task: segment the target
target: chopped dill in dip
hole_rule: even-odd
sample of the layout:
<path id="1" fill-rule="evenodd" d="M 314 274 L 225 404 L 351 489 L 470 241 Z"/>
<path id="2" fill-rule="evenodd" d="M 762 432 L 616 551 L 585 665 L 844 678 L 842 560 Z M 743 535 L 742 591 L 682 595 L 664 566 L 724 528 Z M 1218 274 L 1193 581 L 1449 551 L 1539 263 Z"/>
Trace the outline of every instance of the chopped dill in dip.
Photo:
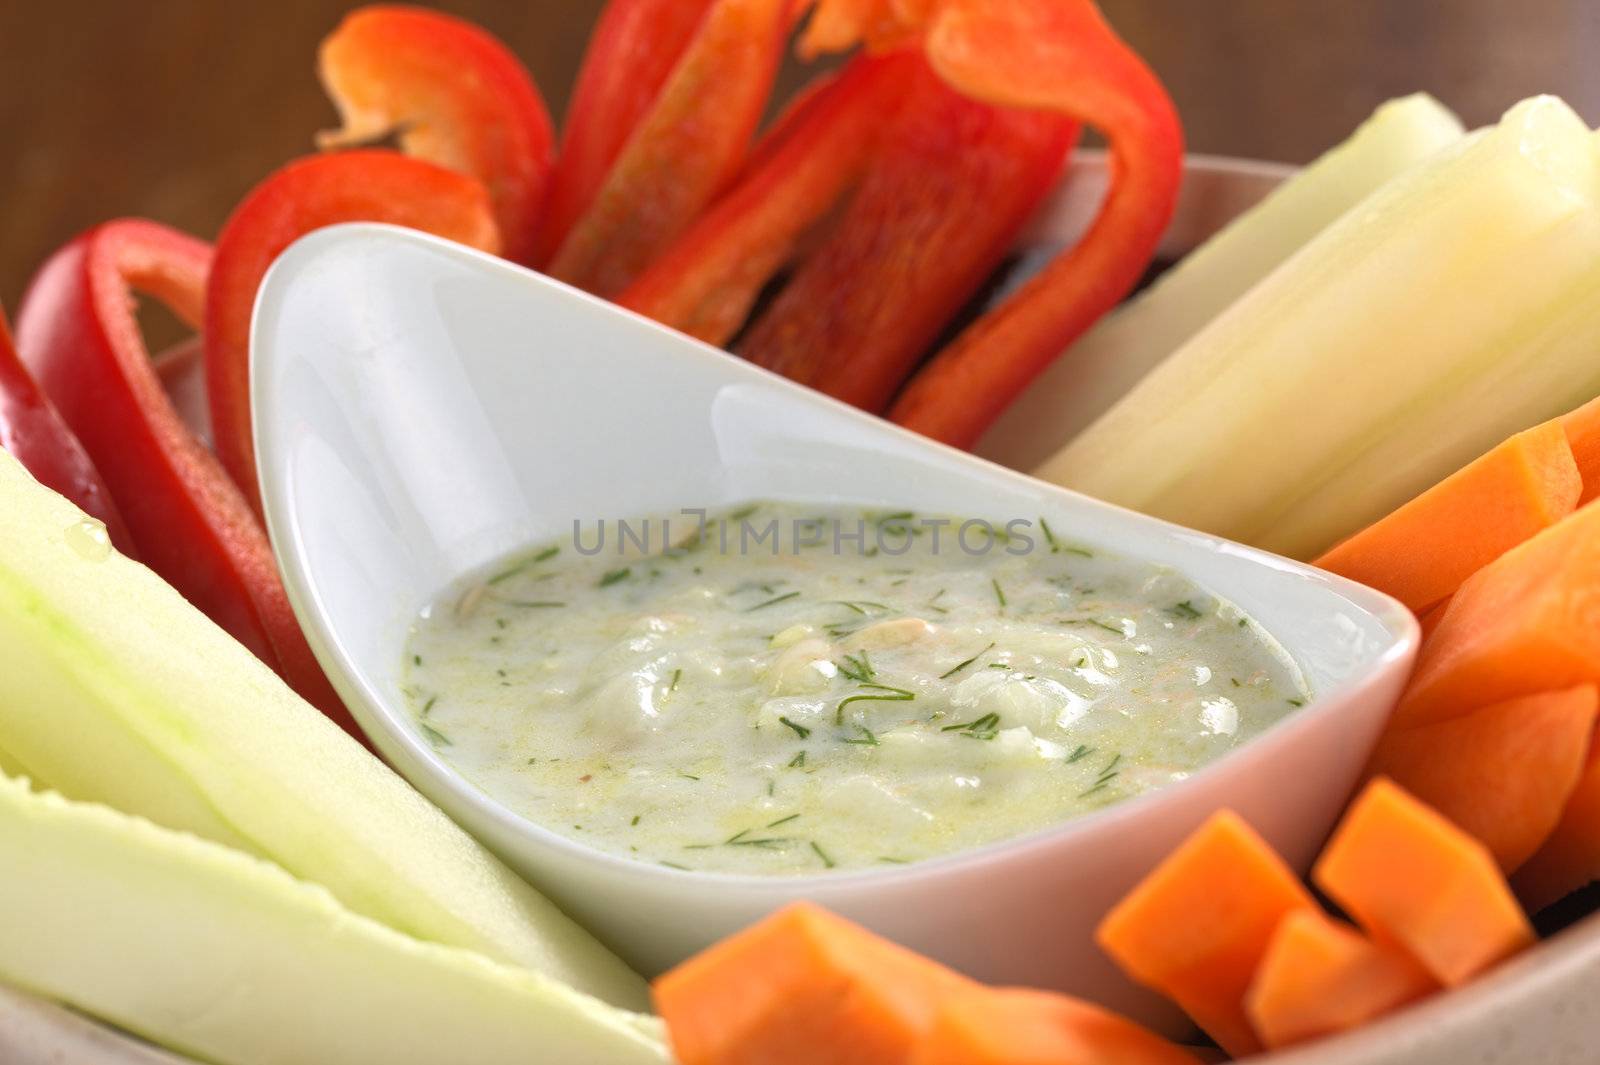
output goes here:
<path id="1" fill-rule="evenodd" d="M 580 552 L 584 540 L 542 546 L 496 565 L 450 589 L 416 621 L 405 654 L 406 694 L 422 735 L 477 787 L 528 819 L 602 850 L 675 868 L 751 874 L 801 874 L 907 863 L 1017 836 L 1176 781 L 1266 729 L 1309 698 L 1298 670 L 1260 626 L 1177 572 L 1083 547 L 1040 520 L 956 539 L 959 519 L 943 525 L 909 514 L 764 502 L 715 518 L 668 549 Z M 800 535 L 751 542 L 729 530 L 774 522 L 781 528 L 845 529 L 846 538 Z"/>

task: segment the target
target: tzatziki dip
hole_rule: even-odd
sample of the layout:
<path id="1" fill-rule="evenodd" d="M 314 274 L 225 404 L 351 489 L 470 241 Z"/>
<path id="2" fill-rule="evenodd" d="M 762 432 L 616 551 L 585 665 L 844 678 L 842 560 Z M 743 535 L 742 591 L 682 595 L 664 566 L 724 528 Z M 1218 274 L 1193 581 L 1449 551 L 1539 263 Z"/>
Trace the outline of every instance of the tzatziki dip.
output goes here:
<path id="1" fill-rule="evenodd" d="M 423 737 L 476 787 L 525 818 L 598 849 L 675 868 L 741 874 L 805 874 L 907 863 L 1018 836 L 1173 783 L 1263 731 L 1309 698 L 1303 678 L 1280 646 L 1253 620 L 1176 571 L 1088 547 L 1038 518 L 1001 524 L 826 506 L 762 503 L 691 521 L 590 528 L 499 563 L 452 587 L 416 619 L 405 653 L 405 693 Z"/>

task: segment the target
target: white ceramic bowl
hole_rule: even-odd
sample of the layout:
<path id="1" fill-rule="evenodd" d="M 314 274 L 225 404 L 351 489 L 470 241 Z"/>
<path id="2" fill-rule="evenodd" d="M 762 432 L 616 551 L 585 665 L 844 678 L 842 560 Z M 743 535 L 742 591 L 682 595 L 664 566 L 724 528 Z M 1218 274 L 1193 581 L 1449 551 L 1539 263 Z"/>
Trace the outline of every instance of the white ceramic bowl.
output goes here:
<path id="1" fill-rule="evenodd" d="M 1110 905 L 1206 816 L 1222 806 L 1240 811 L 1297 867 L 1307 864 L 1348 794 L 1404 677 L 1418 639 L 1411 615 L 1387 597 L 1295 563 L 1104 505 L 921 439 L 525 269 L 411 232 L 368 225 L 322 230 L 291 248 L 275 265 L 259 297 L 254 328 L 253 394 L 266 515 L 294 605 L 328 674 L 385 756 L 427 795 L 642 971 L 653 974 L 794 898 L 808 897 L 986 981 L 1070 990 L 1172 1030 L 1178 1022 L 1156 999 L 1126 983 L 1092 943 L 1091 930 Z M 1311 705 L 1182 784 L 1022 838 L 904 867 L 783 879 L 683 872 L 603 854 L 521 818 L 464 780 L 417 734 L 401 693 L 401 647 L 413 615 L 457 575 L 532 542 L 569 532 L 572 523 L 733 503 L 754 497 L 830 501 L 1009 517 L 1041 515 L 1079 540 L 1179 568 L 1250 612 L 1288 648 L 1317 693 Z"/>

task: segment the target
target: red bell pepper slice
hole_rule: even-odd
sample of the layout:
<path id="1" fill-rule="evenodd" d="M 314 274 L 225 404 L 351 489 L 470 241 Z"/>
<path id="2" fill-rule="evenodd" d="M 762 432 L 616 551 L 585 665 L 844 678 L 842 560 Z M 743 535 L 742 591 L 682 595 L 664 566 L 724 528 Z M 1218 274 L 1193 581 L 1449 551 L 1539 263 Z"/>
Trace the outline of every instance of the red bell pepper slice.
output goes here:
<path id="1" fill-rule="evenodd" d="M 102 473 L 142 560 L 203 612 L 281 674 L 292 687 L 358 738 L 361 734 L 318 667 L 291 610 L 265 535 L 244 499 L 212 455 L 183 424 L 164 391 L 134 316 L 134 290 L 156 297 L 192 326 L 200 323 L 211 250 L 205 243 L 152 222 L 122 219 L 95 227 L 53 254 L 30 284 L 18 316 L 17 341 L 22 357 Z"/>
<path id="2" fill-rule="evenodd" d="M 820 82 L 790 106 L 756 148 L 740 180 L 616 300 L 619 304 L 715 345 L 724 346 L 742 326 L 764 285 L 794 257 L 801 239 L 860 182 L 885 123 L 892 119 L 904 97 L 903 87 L 922 64 L 914 54 L 899 53 L 853 60 L 837 77 Z"/>
<path id="3" fill-rule="evenodd" d="M 46 397 L 18 357 L 4 316 L 0 313 L 0 449 L 10 453 L 38 481 L 69 499 L 87 514 L 103 523 L 114 545 L 124 553 L 136 556 L 137 551 L 101 476 L 81 444 Z"/>
<path id="4" fill-rule="evenodd" d="M 581 101 L 588 112 L 568 122 L 571 129 L 582 130 L 601 113 L 621 127 L 632 113 L 638 116 L 624 134 L 604 124 L 596 127 L 594 147 L 573 144 L 573 178 L 558 161 L 557 188 L 562 190 L 556 206 L 564 213 L 580 208 L 565 233 L 556 217 L 549 239 L 556 247 L 546 267 L 551 275 L 607 298 L 620 292 L 685 229 L 737 174 L 768 100 L 794 14 L 792 0 L 712 0 L 647 109 L 641 112 L 615 91 L 594 90 L 593 99 Z M 679 38 L 675 31 L 664 34 L 659 44 L 648 35 L 657 20 L 641 17 L 627 21 L 617 16 L 624 28 L 598 37 L 586 57 L 583 82 L 599 85 L 603 78 L 588 71 L 600 65 L 641 66 L 656 73 L 662 64 L 657 50 Z M 621 145 L 601 180 L 593 184 L 597 161 L 612 142 Z"/>
<path id="5" fill-rule="evenodd" d="M 900 81 L 904 102 L 887 124 L 864 178 L 818 248 L 806 257 L 770 305 L 739 340 L 734 350 L 758 364 L 870 411 L 882 410 L 949 321 L 1001 263 L 1022 228 L 1058 180 L 1079 128 L 1075 122 L 1049 113 L 997 107 L 975 101 L 948 87 L 914 51 L 915 67 Z"/>
<path id="6" fill-rule="evenodd" d="M 997 105 L 1036 108 L 1068 116 L 1101 130 L 1109 144 L 1114 169 L 1111 190 L 1088 234 L 993 311 L 976 321 L 914 378 L 889 412 L 894 421 L 947 443 L 969 447 L 1021 391 L 1099 317 L 1112 308 L 1137 284 L 1171 217 L 1182 173 L 1183 135 L 1172 103 L 1154 74 L 1113 32 L 1090 0 L 942 0 L 927 27 L 925 49 L 934 68 L 959 91 Z"/>
<path id="7" fill-rule="evenodd" d="M 314 230 L 342 222 L 363 221 L 384 222 L 422 230 L 491 252 L 499 251 L 499 239 L 485 186 L 471 177 L 396 152 L 381 150 L 362 150 L 307 157 L 287 164 L 256 186 L 234 210 L 218 239 L 214 264 L 206 290 L 204 332 L 207 385 L 217 455 L 258 514 L 260 503 L 249 401 L 249 330 L 256 292 L 270 264 L 296 239 Z"/>
<path id="8" fill-rule="evenodd" d="M 400 148 L 409 155 L 475 177 L 488 188 L 507 259 L 532 262 L 535 233 L 546 196 L 553 159 L 553 130 L 544 100 L 524 65 L 501 41 L 474 24 L 448 15 L 415 7 L 375 5 L 353 11 L 320 46 L 319 74 L 343 121 L 343 128 L 319 136 L 320 147 L 351 147 L 397 133 Z"/>
<path id="9" fill-rule="evenodd" d="M 594 30 L 569 103 L 556 164 L 538 238 L 537 263 L 547 262 L 591 203 L 635 127 L 644 119 L 715 0 L 612 0 L 604 8 Z"/>

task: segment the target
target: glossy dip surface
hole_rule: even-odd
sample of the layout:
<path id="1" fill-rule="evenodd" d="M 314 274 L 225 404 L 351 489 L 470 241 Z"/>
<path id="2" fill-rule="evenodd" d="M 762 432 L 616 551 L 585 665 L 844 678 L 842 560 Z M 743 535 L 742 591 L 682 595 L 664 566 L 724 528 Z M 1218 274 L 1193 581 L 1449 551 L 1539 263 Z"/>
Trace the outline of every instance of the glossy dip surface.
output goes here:
<path id="1" fill-rule="evenodd" d="M 910 862 L 1016 836 L 1174 782 L 1270 726 L 1309 697 L 1298 672 L 1272 638 L 1241 613 L 1176 572 L 1089 548 L 1037 518 L 990 522 L 764 502 L 718 516 L 630 522 L 628 537 L 596 522 L 461 581 L 417 618 L 406 652 L 406 694 L 419 727 L 443 758 L 501 804 L 552 830 L 620 855 L 681 868 L 747 874 L 802 874 Z"/>

